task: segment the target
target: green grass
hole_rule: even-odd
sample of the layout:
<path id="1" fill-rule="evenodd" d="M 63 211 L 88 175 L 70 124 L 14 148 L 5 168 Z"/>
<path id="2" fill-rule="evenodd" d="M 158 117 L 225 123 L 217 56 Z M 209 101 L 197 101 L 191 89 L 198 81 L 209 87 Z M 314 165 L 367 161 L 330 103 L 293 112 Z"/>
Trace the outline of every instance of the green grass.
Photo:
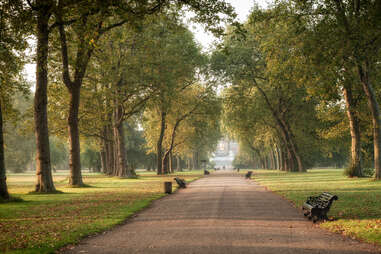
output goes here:
<path id="1" fill-rule="evenodd" d="M 321 227 L 354 238 L 371 243 L 381 244 L 381 182 L 368 178 L 349 178 L 343 175 L 343 170 L 339 169 L 315 169 L 307 171 L 309 173 L 287 173 L 271 170 L 255 170 L 253 178 L 262 185 L 284 197 L 294 203 L 296 207 L 300 208 L 308 196 L 317 195 L 324 191 L 338 195 L 339 200 L 334 202 L 328 215 L 334 221 L 327 221 L 320 224 Z"/>
<path id="2" fill-rule="evenodd" d="M 124 179 L 104 176 L 100 174 L 84 174 L 84 181 L 90 187 L 82 188 L 68 188 L 67 172 L 60 172 L 54 175 L 55 187 L 63 193 L 55 194 L 32 194 L 35 177 L 34 173 L 26 174 L 11 174 L 7 176 L 9 191 L 13 197 L 22 199 L 22 202 L 0 203 L 0 252 L 11 253 L 50 253 L 59 248 L 70 243 L 74 243 L 86 236 L 103 231 L 123 222 L 130 216 L 148 205 L 154 200 L 164 196 L 163 181 L 173 181 L 174 175 L 164 176 L 158 176 L 151 172 L 138 172 L 140 176 L 136 179 Z M 180 172 L 176 174 L 184 178 L 189 182 L 198 178 L 202 175 L 202 171 L 194 171 L 190 172 Z"/>

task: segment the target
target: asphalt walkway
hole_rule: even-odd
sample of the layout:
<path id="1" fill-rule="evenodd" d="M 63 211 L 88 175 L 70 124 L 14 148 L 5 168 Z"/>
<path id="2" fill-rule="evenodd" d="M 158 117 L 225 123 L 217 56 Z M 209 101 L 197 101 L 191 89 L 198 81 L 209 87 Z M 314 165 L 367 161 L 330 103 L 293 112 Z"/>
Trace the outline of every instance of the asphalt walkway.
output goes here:
<path id="1" fill-rule="evenodd" d="M 212 174 L 194 182 L 187 188 L 154 202 L 150 208 L 146 209 L 133 218 L 127 223 L 103 234 L 83 240 L 79 245 L 64 252 L 68 253 L 163 253 L 167 254 L 208 253 L 225 254 L 223 253 L 294 254 L 304 253 L 345 254 L 381 253 L 379 248 L 372 245 L 361 243 L 321 229 L 313 225 L 313 223 L 305 219 L 301 212 L 293 207 L 290 203 L 279 196 L 266 190 L 251 180 L 246 180 L 240 175 L 233 173 L 212 173 Z"/>

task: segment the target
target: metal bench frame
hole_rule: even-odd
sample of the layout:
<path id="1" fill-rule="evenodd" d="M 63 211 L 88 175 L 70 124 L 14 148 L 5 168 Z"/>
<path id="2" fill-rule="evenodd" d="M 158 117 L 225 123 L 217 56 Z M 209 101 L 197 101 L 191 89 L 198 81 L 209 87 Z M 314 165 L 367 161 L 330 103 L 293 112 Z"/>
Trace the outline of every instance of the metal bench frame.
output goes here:
<path id="1" fill-rule="evenodd" d="M 318 221 L 319 220 L 328 220 L 327 214 L 329 211 L 332 204 L 334 200 L 338 200 L 338 196 L 331 194 L 327 192 L 324 192 L 318 196 L 313 196 L 309 197 L 305 203 L 304 203 L 302 208 L 305 216 L 310 220 L 312 219 L 314 223 Z"/>
<path id="2" fill-rule="evenodd" d="M 180 188 L 186 188 L 186 183 L 184 179 L 180 179 L 179 177 L 175 177 L 174 179 Z"/>

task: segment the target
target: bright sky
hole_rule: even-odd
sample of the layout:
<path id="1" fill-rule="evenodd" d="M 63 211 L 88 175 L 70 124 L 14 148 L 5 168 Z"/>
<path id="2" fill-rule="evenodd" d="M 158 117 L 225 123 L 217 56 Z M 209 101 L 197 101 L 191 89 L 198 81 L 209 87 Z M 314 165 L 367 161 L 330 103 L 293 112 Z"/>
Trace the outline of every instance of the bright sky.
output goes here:
<path id="1" fill-rule="evenodd" d="M 246 20 L 255 2 L 261 7 L 266 8 L 271 0 L 227 0 L 235 9 L 238 15 L 238 19 L 242 22 Z M 206 51 L 212 44 L 215 39 L 215 37 L 209 33 L 205 32 L 201 25 L 196 24 L 194 25 L 189 25 L 189 29 L 195 34 L 195 38 L 203 47 Z M 30 82 L 34 84 L 35 82 L 35 64 L 27 64 L 24 70 L 26 79 Z"/>
<path id="2" fill-rule="evenodd" d="M 259 5 L 260 7 L 265 8 L 269 5 L 267 4 L 273 2 L 270 0 L 225 0 L 228 2 L 232 5 L 238 15 L 238 18 L 240 22 L 245 22 L 249 14 L 255 3 Z M 189 29 L 195 34 L 195 39 L 203 46 L 204 50 L 208 49 L 216 38 L 211 34 L 207 32 L 205 32 L 202 26 L 198 24 L 192 24 L 194 25 L 189 25 Z"/>

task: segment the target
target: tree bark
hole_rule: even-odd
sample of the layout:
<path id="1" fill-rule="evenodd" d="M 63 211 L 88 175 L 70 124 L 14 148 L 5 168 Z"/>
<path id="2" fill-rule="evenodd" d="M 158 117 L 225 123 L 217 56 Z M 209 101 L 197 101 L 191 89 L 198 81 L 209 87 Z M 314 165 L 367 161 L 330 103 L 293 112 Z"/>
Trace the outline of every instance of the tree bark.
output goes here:
<path id="1" fill-rule="evenodd" d="M 70 97 L 69 104 L 68 128 L 69 136 L 69 145 L 70 149 L 69 158 L 69 165 L 70 171 L 69 184 L 75 186 L 83 186 L 82 176 L 81 172 L 80 151 L 79 133 L 78 118 L 80 99 L 80 85 L 73 85 L 69 90 Z"/>
<path id="2" fill-rule="evenodd" d="M 127 175 L 127 166 L 125 154 L 124 136 L 124 132 L 122 124 L 115 124 L 114 127 L 114 140 L 115 146 L 116 152 L 115 150 L 116 160 L 116 172 L 115 176 L 122 177 L 126 177 Z"/>
<path id="3" fill-rule="evenodd" d="M 351 137 L 351 163 L 349 168 L 347 172 L 350 177 L 355 177 L 353 176 L 362 177 L 363 175 L 362 171 L 361 158 L 361 144 L 360 133 L 359 120 L 357 116 L 356 111 L 355 104 L 353 100 L 352 89 L 350 86 L 344 86 L 343 89 L 344 97 L 346 105 L 346 111 L 349 122 Z"/>
<path id="4" fill-rule="evenodd" d="M 368 105 L 371 112 L 373 127 L 373 133 L 374 153 L 374 157 L 375 177 L 376 181 L 381 179 L 381 138 L 381 131 L 380 112 L 379 105 L 375 94 L 372 86 L 370 82 L 369 73 L 369 64 L 365 62 L 365 65 L 358 64 L 358 70 L 362 86 L 365 93 L 368 101 Z"/>
<path id="5" fill-rule="evenodd" d="M 3 129 L 3 122 L 2 107 L 1 98 L 0 101 L 0 199 L 4 200 L 8 200 L 9 199 L 9 195 L 7 187 L 6 178 L 6 171 L 4 157 L 4 148 Z"/>
<path id="6" fill-rule="evenodd" d="M 54 192 L 55 190 L 52 176 L 50 156 L 49 135 L 47 113 L 47 107 L 48 65 L 47 67 L 49 40 L 49 29 L 48 25 L 51 14 L 51 6 L 45 1 L 38 1 L 39 8 L 37 12 L 37 49 L 36 72 L 36 85 L 34 101 L 34 119 L 36 143 L 36 168 L 37 182 L 35 188 L 35 192 Z"/>

